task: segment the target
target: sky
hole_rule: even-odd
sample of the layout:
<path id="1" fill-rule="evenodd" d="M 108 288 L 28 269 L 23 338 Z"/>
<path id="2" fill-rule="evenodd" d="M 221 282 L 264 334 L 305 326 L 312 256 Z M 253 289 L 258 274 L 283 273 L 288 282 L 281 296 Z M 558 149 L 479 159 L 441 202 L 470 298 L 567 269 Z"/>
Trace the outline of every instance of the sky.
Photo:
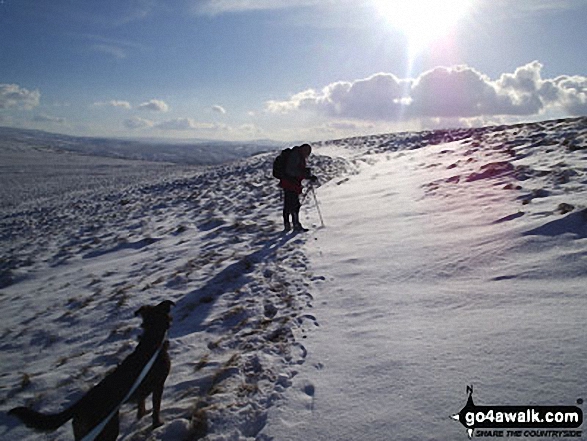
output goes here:
<path id="1" fill-rule="evenodd" d="M 82 136 L 243 140 L 270 139 L 285 142 L 323 140 L 378 133 L 508 123 L 587 115 L 587 0 L 136 0 L 0 0 L 0 126 L 28 128 Z"/>

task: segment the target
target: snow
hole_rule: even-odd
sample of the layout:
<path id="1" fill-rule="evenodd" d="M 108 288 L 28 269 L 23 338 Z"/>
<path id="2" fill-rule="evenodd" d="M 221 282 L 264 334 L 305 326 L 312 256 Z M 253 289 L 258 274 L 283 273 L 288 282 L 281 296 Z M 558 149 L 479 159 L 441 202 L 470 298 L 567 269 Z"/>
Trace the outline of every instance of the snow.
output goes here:
<path id="1" fill-rule="evenodd" d="M 260 140 L 248 142 L 237 142 L 197 139 L 171 140 L 146 138 L 138 139 L 79 137 L 34 130 L 17 129 L 6 127 L 0 127 L 0 139 L 3 145 L 4 152 L 13 151 L 50 150 L 61 153 L 75 153 L 86 156 L 90 155 L 96 157 L 122 159 L 133 159 L 154 162 L 171 162 L 180 164 L 203 165 L 219 164 L 278 149 L 280 143 L 268 140 Z"/>
<path id="2" fill-rule="evenodd" d="M 477 405 L 573 405 L 587 394 L 585 342 L 587 237 L 586 119 L 581 118 L 513 126 L 370 136 L 315 144 L 311 165 L 323 184 L 315 190 L 326 226 L 322 228 L 312 196 L 306 198 L 303 217 L 309 234 L 281 234 L 279 193 L 270 177 L 271 153 L 209 168 L 156 166 L 134 182 L 112 178 L 107 185 L 94 185 L 75 192 L 66 184 L 21 202 L 9 196 L 1 211 L 0 312 L 0 411 L 31 404 L 36 410 L 55 411 L 71 403 L 132 350 L 139 333 L 134 311 L 142 305 L 168 299 L 176 302 L 169 339 L 172 370 L 166 382 L 162 408 L 163 427 L 151 431 L 149 417 L 137 422 L 133 405 L 122 406 L 121 439 L 289 440 L 324 439 L 466 439 L 465 428 L 448 417 L 465 406 L 467 385 L 473 384 Z M 0 439 L 35 440 L 40 436 L 3 413 L 0 417 Z M 41 439 L 73 439 L 68 424 Z M 59 182 L 72 182 L 78 170 L 64 170 Z M 18 165 L 4 164 L 2 174 L 12 173 Z M 54 152 L 46 151 L 48 165 L 57 160 Z M 120 166 L 119 175 L 132 168 L 130 164 Z"/>
<path id="3" fill-rule="evenodd" d="M 561 134 L 548 132 L 548 140 L 532 148 L 524 138 L 513 154 L 504 144 L 516 138 L 511 129 L 504 134 L 486 135 L 474 153 L 468 140 L 444 143 L 408 152 L 362 155 L 358 174 L 342 182 L 332 182 L 320 190 L 321 208 L 329 224 L 304 246 L 315 271 L 322 279 L 315 293 L 315 312 L 321 326 L 307 344 L 309 358 L 294 382 L 289 400 L 298 411 L 292 415 L 290 403 L 272 410 L 272 422 L 264 432 L 279 440 L 316 439 L 458 439 L 465 436 L 462 426 L 447 418 L 465 405 L 465 387 L 473 383 L 482 404 L 573 404 L 586 393 L 584 340 L 587 227 L 584 152 L 565 152 L 557 141 Z M 564 202 L 577 206 L 569 215 L 557 214 L 557 206 Z M 547 197 L 522 205 L 537 188 Z M 523 164 L 531 177 L 520 182 L 517 168 Z M 312 384 L 312 403 L 299 392 Z M 507 163 L 486 174 L 487 164 Z M 575 180 L 557 179 L 562 169 Z"/>

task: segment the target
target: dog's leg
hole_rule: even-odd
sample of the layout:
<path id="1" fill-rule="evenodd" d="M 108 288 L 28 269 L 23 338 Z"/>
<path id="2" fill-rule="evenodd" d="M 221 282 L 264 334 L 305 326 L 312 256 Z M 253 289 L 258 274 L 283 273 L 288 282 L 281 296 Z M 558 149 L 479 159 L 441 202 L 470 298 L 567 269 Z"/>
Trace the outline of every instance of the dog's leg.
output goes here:
<path id="1" fill-rule="evenodd" d="M 119 433 L 119 414 L 117 411 L 116 413 L 100 434 L 96 440 L 97 441 L 116 441 L 118 437 Z"/>
<path id="2" fill-rule="evenodd" d="M 81 417 L 74 417 L 72 421 L 72 425 L 74 434 L 74 439 L 77 441 L 83 439 L 84 436 L 91 431 L 92 427 L 88 427 L 92 424 L 90 423 L 89 425 L 85 418 Z"/>
<path id="3" fill-rule="evenodd" d="M 152 398 L 153 406 L 153 413 L 152 415 L 153 427 L 158 427 L 164 424 L 163 423 L 160 418 L 160 410 L 164 385 L 157 385 L 154 389 Z"/>
<path id="4" fill-rule="evenodd" d="M 145 399 L 143 398 L 144 399 L 139 399 L 137 405 L 137 420 L 141 419 L 146 413 L 145 404 Z"/>

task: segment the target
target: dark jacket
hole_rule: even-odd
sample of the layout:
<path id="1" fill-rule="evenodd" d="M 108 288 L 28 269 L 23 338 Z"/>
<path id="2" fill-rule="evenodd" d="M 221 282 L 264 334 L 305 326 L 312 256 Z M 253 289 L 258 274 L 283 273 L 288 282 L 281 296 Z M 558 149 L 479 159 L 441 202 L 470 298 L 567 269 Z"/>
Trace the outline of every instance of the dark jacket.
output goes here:
<path id="1" fill-rule="evenodd" d="M 302 194 L 302 180 L 308 178 L 308 172 L 306 166 L 306 159 L 303 154 L 300 147 L 294 147 L 288 158 L 285 169 L 286 177 L 280 180 L 280 187 L 287 191 L 292 191 L 298 194 Z"/>

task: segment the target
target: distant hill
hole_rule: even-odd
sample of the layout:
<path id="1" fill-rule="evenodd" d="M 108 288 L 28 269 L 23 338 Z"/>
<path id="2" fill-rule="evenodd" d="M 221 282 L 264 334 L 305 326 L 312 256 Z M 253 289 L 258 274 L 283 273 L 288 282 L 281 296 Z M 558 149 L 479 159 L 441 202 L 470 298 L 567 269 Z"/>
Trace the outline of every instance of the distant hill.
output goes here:
<path id="1" fill-rule="evenodd" d="M 0 149 L 19 150 L 33 149 L 38 150 L 66 151 L 86 155 L 125 159 L 142 160 L 197 165 L 210 165 L 224 163 L 266 152 L 280 148 L 280 143 L 266 140 L 243 142 L 236 142 L 205 140 L 184 141 L 146 140 L 138 140 L 111 138 L 89 137 L 78 137 L 41 131 L 0 127 Z"/>

